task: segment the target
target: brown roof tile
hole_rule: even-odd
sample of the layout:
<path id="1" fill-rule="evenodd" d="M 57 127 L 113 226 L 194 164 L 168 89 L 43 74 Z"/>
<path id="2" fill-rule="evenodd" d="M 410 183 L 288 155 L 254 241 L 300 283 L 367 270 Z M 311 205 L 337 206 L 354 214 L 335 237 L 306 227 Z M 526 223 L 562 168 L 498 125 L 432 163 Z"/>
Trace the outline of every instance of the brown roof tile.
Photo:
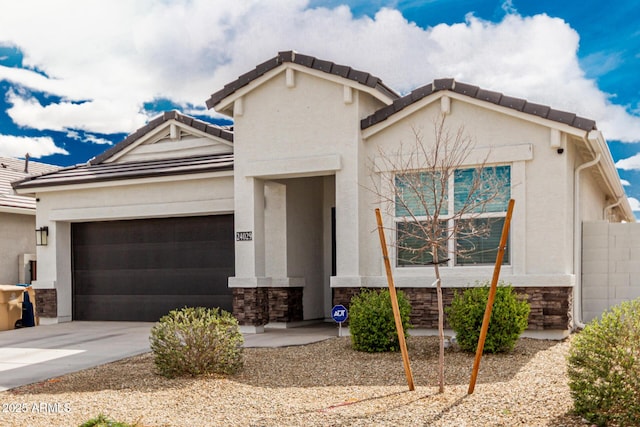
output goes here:
<path id="1" fill-rule="evenodd" d="M 15 189 L 27 189 L 90 183 L 162 176 L 192 174 L 213 171 L 233 170 L 233 154 L 217 154 L 203 156 L 123 163 L 84 164 L 61 169 L 55 172 L 33 177 L 28 177 L 12 184 Z"/>
<path id="2" fill-rule="evenodd" d="M 36 205 L 35 198 L 28 196 L 16 195 L 12 187 L 12 183 L 28 177 L 42 174 L 60 169 L 60 167 L 29 160 L 27 173 L 25 170 L 25 160 L 22 160 L 14 158 L 0 157 L 0 212 L 5 208 L 31 209 L 35 211 Z"/>
<path id="3" fill-rule="evenodd" d="M 403 97 L 394 100 L 393 105 L 384 107 L 365 118 L 361 120 L 361 129 L 365 129 L 383 121 L 393 114 L 429 95 L 438 91 L 447 90 L 477 99 L 536 116 L 561 123 L 586 131 L 595 130 L 596 126 L 595 121 L 567 112 L 553 109 L 548 106 L 529 102 L 524 99 L 508 96 L 501 93 L 484 89 L 465 83 L 458 82 L 450 78 L 445 79 L 436 79 L 431 83 L 418 88 Z"/>
<path id="4" fill-rule="evenodd" d="M 287 62 L 297 64 L 309 68 L 332 74 L 355 81 L 363 85 L 376 89 L 390 98 L 394 99 L 400 97 L 397 93 L 387 86 L 378 78 L 366 72 L 353 69 L 350 67 L 319 59 L 312 56 L 302 54 L 292 51 L 279 52 L 277 56 L 259 65 L 254 69 L 242 75 L 237 79 L 224 86 L 224 88 L 212 94 L 206 102 L 207 108 L 211 109 L 221 101 L 249 83 L 269 71 Z"/>
<path id="5" fill-rule="evenodd" d="M 130 134 L 125 139 L 99 155 L 90 161 L 91 164 L 99 164 L 127 147 L 157 127 L 170 120 L 175 120 L 179 122 L 211 135 L 233 142 L 233 132 L 219 126 L 199 120 L 187 115 L 182 114 L 177 111 L 168 111 L 150 121 L 144 126 Z"/>

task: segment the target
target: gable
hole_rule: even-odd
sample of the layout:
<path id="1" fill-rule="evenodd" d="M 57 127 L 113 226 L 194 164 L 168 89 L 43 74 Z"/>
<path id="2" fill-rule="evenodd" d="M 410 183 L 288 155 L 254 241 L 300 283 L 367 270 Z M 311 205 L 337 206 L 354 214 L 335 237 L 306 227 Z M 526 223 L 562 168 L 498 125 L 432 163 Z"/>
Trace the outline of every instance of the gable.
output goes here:
<path id="1" fill-rule="evenodd" d="M 89 162 L 93 165 L 108 163 L 120 163 L 158 161 L 173 159 L 226 154 L 233 154 L 233 132 L 228 128 L 218 126 L 198 120 L 171 110 L 152 120 L 146 125 L 130 135 L 122 141 Z"/>
<path id="2" fill-rule="evenodd" d="M 220 138 L 213 137 L 174 121 L 170 121 L 164 124 L 129 146 L 126 150 L 122 150 L 103 163 L 120 163 L 162 160 L 205 155 L 224 154 L 231 154 L 233 150 L 232 144 Z"/>
<path id="3" fill-rule="evenodd" d="M 224 88 L 212 94 L 206 102 L 207 107 L 233 116 L 236 110 L 242 110 L 242 96 L 281 73 L 287 73 L 287 87 L 295 86 L 294 72 L 301 72 L 309 74 L 344 85 L 345 89 L 345 99 L 349 97 L 348 93 L 353 89 L 366 93 L 379 101 L 381 105 L 388 105 L 400 95 L 384 84 L 381 79 L 367 72 L 356 69 L 292 51 L 285 51 L 257 66 L 252 70 L 242 75 L 235 80 L 225 85 Z"/>
<path id="4" fill-rule="evenodd" d="M 368 134 L 372 134 L 429 103 L 444 97 L 449 97 L 471 103 L 530 121 L 542 123 L 549 127 L 573 128 L 575 133 L 582 133 L 597 130 L 595 121 L 578 116 L 573 113 L 554 109 L 548 106 L 530 102 L 524 99 L 508 96 L 501 93 L 484 89 L 449 78 L 447 79 L 437 79 L 430 83 L 418 88 L 406 95 L 393 101 L 391 105 L 386 106 L 360 121 L 360 125 L 362 130 Z M 443 112 L 447 111 L 448 106 L 443 106 Z"/>

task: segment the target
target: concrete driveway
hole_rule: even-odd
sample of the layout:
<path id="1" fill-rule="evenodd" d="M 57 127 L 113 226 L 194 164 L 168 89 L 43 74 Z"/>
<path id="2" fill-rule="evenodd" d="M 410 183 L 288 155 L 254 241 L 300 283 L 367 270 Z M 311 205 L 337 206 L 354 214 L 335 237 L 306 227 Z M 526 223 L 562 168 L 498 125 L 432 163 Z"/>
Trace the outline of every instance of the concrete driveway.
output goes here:
<path id="1" fill-rule="evenodd" d="M 76 321 L 64 323 L 5 331 L 0 331 L 0 391 L 49 379 L 150 351 L 149 337 L 153 323 L 135 322 L 89 322 Z M 264 334 L 245 334 L 245 347 L 275 347 L 307 344 L 337 336 L 337 328 L 335 324 L 320 324 L 312 326 L 290 329 L 274 329 L 266 328 Z"/>

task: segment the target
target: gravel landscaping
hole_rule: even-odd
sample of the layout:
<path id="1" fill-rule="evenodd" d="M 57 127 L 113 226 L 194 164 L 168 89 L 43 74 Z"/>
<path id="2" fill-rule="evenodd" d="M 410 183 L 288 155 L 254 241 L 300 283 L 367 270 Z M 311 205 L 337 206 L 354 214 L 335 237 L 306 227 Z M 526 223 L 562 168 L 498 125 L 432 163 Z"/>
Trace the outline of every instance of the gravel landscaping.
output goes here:
<path id="1" fill-rule="evenodd" d="M 170 380 L 155 374 L 152 355 L 146 354 L 95 368 L 0 393 L 3 406 L 0 421 L 1 426 L 75 426 L 102 413 L 116 420 L 146 426 L 474 426 L 582 426 L 589 425 L 571 413 L 572 402 L 567 384 L 565 362 L 570 340 L 560 342 L 521 339 L 511 355 L 484 355 L 474 395 L 466 395 L 474 356 L 449 348 L 446 354 L 446 392 L 437 394 L 437 337 L 410 337 L 408 343 L 416 390 L 408 391 L 400 354 L 366 354 L 351 350 L 349 337 L 336 338 L 304 346 L 280 348 L 250 348 L 245 350 L 245 367 L 241 373 L 228 377 L 182 378 Z"/>

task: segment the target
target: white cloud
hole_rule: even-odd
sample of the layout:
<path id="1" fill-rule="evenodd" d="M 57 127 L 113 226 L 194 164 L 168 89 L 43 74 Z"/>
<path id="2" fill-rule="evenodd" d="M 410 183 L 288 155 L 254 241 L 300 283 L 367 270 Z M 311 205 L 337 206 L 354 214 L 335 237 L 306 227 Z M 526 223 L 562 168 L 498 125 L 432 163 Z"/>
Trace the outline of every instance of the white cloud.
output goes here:
<path id="1" fill-rule="evenodd" d="M 622 179 L 620 181 L 622 186 L 630 186 L 631 184 L 628 180 Z"/>
<path id="2" fill-rule="evenodd" d="M 640 211 L 640 200 L 639 200 L 636 198 L 632 197 L 628 197 L 628 200 L 631 207 L 632 211 Z"/>
<path id="3" fill-rule="evenodd" d="M 134 130 L 143 125 L 147 121 L 147 116 L 139 112 L 136 104 L 121 105 L 104 98 L 99 98 L 95 100 L 81 103 L 76 103 L 64 101 L 43 106 L 33 97 L 19 95 L 11 91 L 6 100 L 13 106 L 7 110 L 7 114 L 11 117 L 13 121 L 21 125 L 40 130 L 66 131 L 72 129 L 77 129 L 102 133 L 106 134 Z"/>
<path id="4" fill-rule="evenodd" d="M 618 160 L 615 164 L 616 169 L 628 170 L 640 170 L 640 153 L 631 157 Z"/>
<path id="5" fill-rule="evenodd" d="M 67 132 L 66 137 L 77 141 L 86 142 L 97 144 L 112 145 L 113 143 L 109 140 L 102 138 L 100 138 L 94 135 L 89 134 L 85 134 L 82 137 L 79 132 L 74 130 L 72 130 Z"/>
<path id="6" fill-rule="evenodd" d="M 95 144 L 104 145 L 112 145 L 113 143 L 109 140 L 92 135 L 88 134 L 90 135 L 86 135 L 83 141 Z"/>
<path id="7" fill-rule="evenodd" d="M 209 95 L 281 50 L 294 50 L 371 72 L 399 91 L 404 92 L 442 77 L 454 77 L 459 80 L 570 111 L 596 120 L 608 140 L 640 141 L 640 117 L 611 102 L 612 97 L 598 89 L 594 81 L 587 78 L 578 61 L 579 35 L 563 20 L 543 15 L 523 18 L 515 12 L 511 0 L 503 1 L 503 7 L 510 12 L 500 23 L 487 22 L 469 15 L 465 22 L 424 29 L 406 20 L 397 9 L 383 8 L 373 17 L 355 18 L 347 6 L 309 8 L 306 0 L 246 1 L 177 0 L 170 2 L 156 0 L 72 1 L 41 2 L 34 0 L 24 0 L 6 5 L 0 19 L 0 38 L 24 51 L 26 65 L 44 72 L 48 78 L 33 72 L 0 68 L 0 76 L 30 88 L 54 93 L 63 98 L 63 102 L 44 106 L 27 94 L 11 97 L 11 118 L 20 125 L 41 129 L 79 129 L 99 133 L 129 132 L 139 127 L 147 118 L 141 111 L 143 103 L 158 97 L 168 98 L 175 102 L 202 105 Z"/>
<path id="8" fill-rule="evenodd" d="M 38 158 L 55 154 L 59 154 L 68 155 L 69 153 L 64 149 L 56 146 L 52 138 L 48 137 L 23 137 L 7 135 L 0 135 L 0 156 L 11 157 L 23 157 L 27 152 L 33 158 Z"/>

